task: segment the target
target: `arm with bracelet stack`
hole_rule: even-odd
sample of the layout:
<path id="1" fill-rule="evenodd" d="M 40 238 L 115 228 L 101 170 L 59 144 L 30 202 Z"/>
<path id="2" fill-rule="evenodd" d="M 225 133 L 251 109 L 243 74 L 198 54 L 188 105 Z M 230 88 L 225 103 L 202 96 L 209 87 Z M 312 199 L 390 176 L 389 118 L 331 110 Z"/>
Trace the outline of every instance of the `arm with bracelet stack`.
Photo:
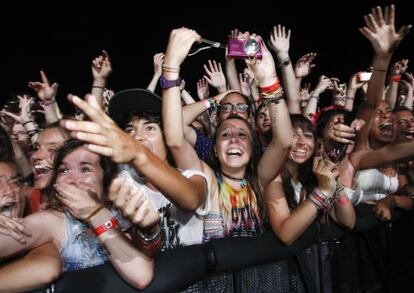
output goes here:
<path id="1" fill-rule="evenodd" d="M 300 88 L 297 82 L 295 72 L 289 56 L 290 38 L 291 32 L 290 30 L 286 30 L 285 26 L 278 25 L 274 27 L 270 37 L 270 48 L 275 52 L 278 61 L 277 64 L 281 71 L 283 87 L 286 95 L 287 106 L 290 114 L 301 114 L 300 105 Z"/>

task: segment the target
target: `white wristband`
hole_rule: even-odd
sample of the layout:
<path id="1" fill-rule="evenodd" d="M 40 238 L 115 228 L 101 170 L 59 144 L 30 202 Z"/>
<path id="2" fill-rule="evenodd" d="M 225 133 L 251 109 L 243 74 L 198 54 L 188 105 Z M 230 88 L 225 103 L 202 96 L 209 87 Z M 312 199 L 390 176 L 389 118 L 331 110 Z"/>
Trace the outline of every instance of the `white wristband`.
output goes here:
<path id="1" fill-rule="evenodd" d="M 211 104 L 209 100 L 207 99 L 205 99 L 201 101 L 204 103 L 204 104 L 207 110 L 208 109 L 211 107 Z"/>

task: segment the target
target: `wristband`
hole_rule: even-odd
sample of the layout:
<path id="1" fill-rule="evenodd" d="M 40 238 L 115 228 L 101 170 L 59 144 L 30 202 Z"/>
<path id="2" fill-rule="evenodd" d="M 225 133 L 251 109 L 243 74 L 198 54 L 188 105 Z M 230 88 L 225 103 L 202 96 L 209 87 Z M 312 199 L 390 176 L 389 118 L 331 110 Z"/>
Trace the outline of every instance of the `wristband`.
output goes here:
<path id="1" fill-rule="evenodd" d="M 335 200 L 335 204 L 342 206 L 343 206 L 349 203 L 350 201 L 350 199 L 345 195 L 341 195 L 343 196 L 336 197 Z"/>
<path id="2" fill-rule="evenodd" d="M 54 99 L 50 99 L 52 100 L 46 100 L 42 102 L 43 107 L 44 106 L 48 106 L 56 103 L 56 100 Z"/>
<path id="3" fill-rule="evenodd" d="M 158 239 L 156 238 L 160 238 L 161 234 L 161 230 L 159 226 L 158 225 L 156 233 L 150 234 L 149 234 L 141 232 L 139 229 L 136 229 L 136 232 L 139 237 L 145 242 L 154 242 Z"/>
<path id="4" fill-rule="evenodd" d="M 390 76 L 389 80 L 393 82 L 400 82 L 401 80 L 401 76 L 399 75 L 394 75 Z"/>
<path id="5" fill-rule="evenodd" d="M 103 224 L 98 227 L 94 230 L 95 235 L 98 236 L 112 229 L 117 229 L 119 225 L 118 221 L 114 216 L 111 220 L 107 221 Z"/>
<path id="6" fill-rule="evenodd" d="M 278 78 L 277 77 L 275 83 L 269 86 L 267 86 L 263 87 L 259 86 L 259 90 L 261 94 L 264 93 L 269 93 L 277 91 L 280 87 L 280 82 Z"/>
<path id="7" fill-rule="evenodd" d="M 209 99 L 205 99 L 201 101 L 204 103 L 204 104 L 207 110 L 208 109 L 211 107 L 211 103 L 210 103 Z"/>
<path id="8" fill-rule="evenodd" d="M 35 122 L 33 120 L 29 120 L 23 123 L 22 124 L 23 128 L 26 124 L 33 123 Z"/>
<path id="9" fill-rule="evenodd" d="M 90 87 L 94 88 L 105 89 L 105 87 L 101 86 L 97 86 L 93 85 Z"/>
<path id="10" fill-rule="evenodd" d="M 282 60 L 279 63 L 278 61 L 277 67 L 281 68 L 281 67 L 289 65 L 291 61 L 290 57 L 286 57 L 286 58 Z"/>

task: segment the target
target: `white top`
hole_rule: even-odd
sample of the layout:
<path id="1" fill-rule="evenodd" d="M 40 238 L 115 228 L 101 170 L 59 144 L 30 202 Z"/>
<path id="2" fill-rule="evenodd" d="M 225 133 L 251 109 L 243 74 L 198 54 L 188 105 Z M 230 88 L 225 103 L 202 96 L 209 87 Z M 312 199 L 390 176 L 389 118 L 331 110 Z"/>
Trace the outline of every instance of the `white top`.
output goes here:
<path id="1" fill-rule="evenodd" d="M 209 212 L 211 208 L 210 191 L 210 183 L 205 175 L 201 171 L 193 170 L 186 170 L 181 173 L 186 177 L 189 178 L 193 176 L 201 176 L 207 181 L 206 200 L 203 208 L 199 208 L 194 212 L 186 212 L 175 205 L 161 193 L 153 190 L 144 184 L 142 178 L 139 183 L 135 181 L 136 185 L 144 190 L 146 195 L 150 198 L 155 207 L 159 212 L 161 218 L 160 223 L 162 233 L 164 237 L 162 250 L 167 250 L 183 246 L 202 243 L 204 218 Z M 127 170 L 129 171 L 121 171 L 118 176 L 128 176 L 132 179 L 131 175 L 129 173 L 132 169 Z"/>
<path id="2" fill-rule="evenodd" d="M 377 169 L 368 169 L 357 172 L 355 179 L 358 183 L 358 185 L 363 191 L 362 201 L 376 201 L 380 200 L 390 194 L 395 193 L 398 189 L 399 184 L 398 179 L 398 173 L 394 176 L 388 176 L 384 174 Z"/>

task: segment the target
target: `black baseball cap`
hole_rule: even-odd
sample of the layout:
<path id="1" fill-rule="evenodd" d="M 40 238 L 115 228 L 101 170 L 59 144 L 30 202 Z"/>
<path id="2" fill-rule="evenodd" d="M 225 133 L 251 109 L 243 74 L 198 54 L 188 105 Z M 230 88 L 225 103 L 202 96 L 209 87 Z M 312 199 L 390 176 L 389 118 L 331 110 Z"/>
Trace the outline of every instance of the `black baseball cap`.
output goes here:
<path id="1" fill-rule="evenodd" d="M 119 125 L 123 122 L 126 117 L 130 115 L 131 112 L 151 112 L 155 114 L 161 114 L 161 108 L 162 106 L 161 97 L 150 91 L 146 89 L 136 88 L 132 89 L 128 89 L 117 92 L 111 99 L 108 106 L 108 113 L 111 118 Z"/>

